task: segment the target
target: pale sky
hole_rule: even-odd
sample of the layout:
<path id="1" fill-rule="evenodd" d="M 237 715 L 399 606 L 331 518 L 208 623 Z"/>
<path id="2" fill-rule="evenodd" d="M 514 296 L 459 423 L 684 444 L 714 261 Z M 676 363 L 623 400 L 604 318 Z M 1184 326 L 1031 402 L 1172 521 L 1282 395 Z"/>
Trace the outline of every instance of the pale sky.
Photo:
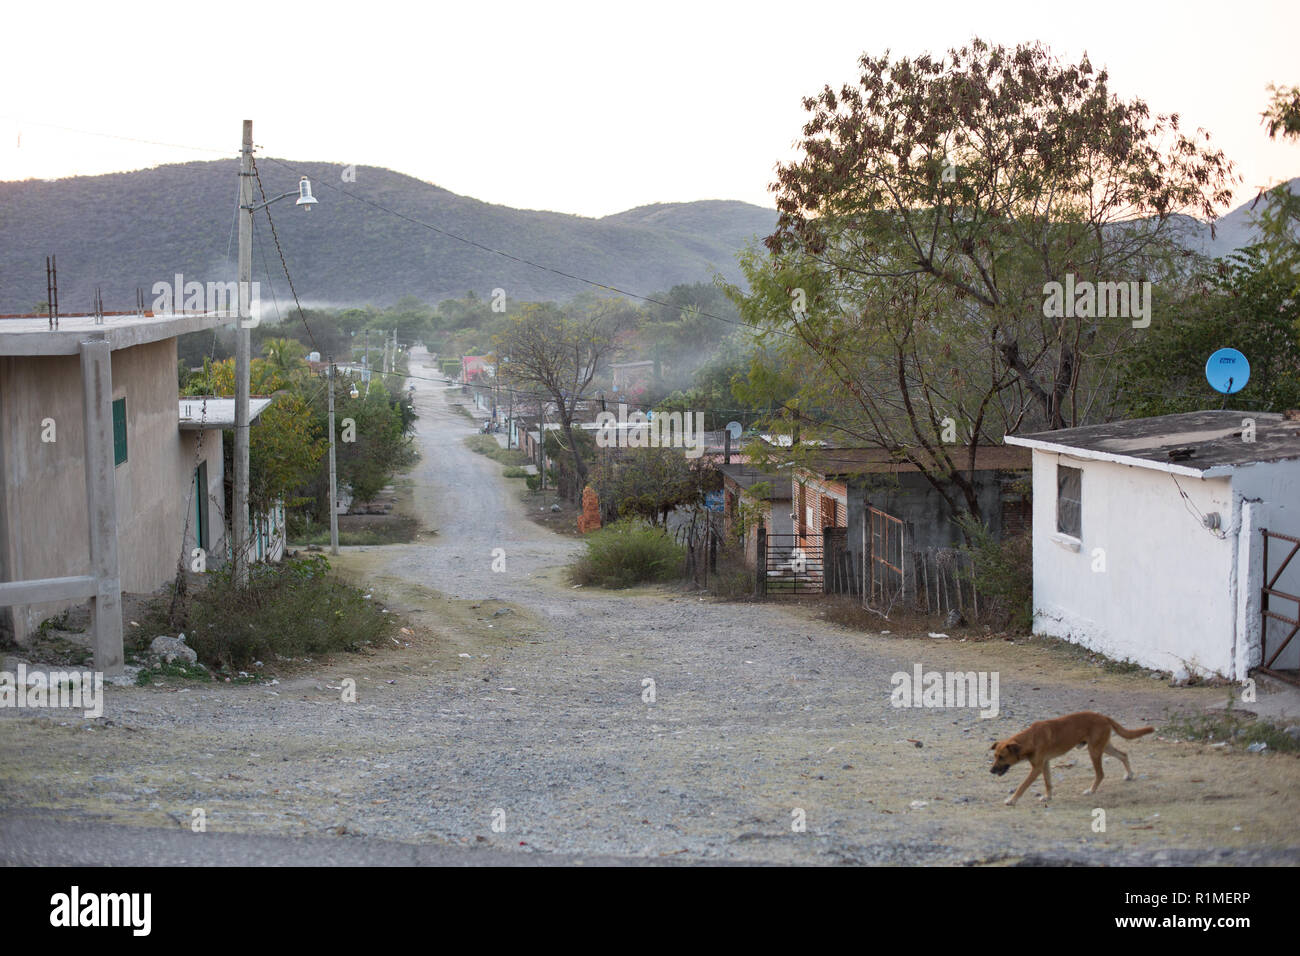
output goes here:
<path id="1" fill-rule="evenodd" d="M 939 54 L 978 35 L 995 43 L 1041 40 L 1070 62 L 1086 51 L 1094 67 L 1108 67 L 1114 93 L 1144 98 L 1154 112 L 1179 112 L 1185 128 L 1205 127 L 1244 178 L 1235 201 L 1251 198 L 1256 187 L 1300 175 L 1300 145 L 1270 143 L 1260 122 L 1268 84 L 1300 85 L 1300 4 L 1293 0 L 1056 3 L 919 0 L 915 2 L 675 2 L 391 3 L 386 0 L 322 3 L 35 2 L 7 5 L 0 68 L 0 180 L 95 174 L 237 154 L 241 120 L 250 117 L 261 155 L 387 167 L 488 202 L 598 216 L 653 202 L 732 199 L 773 206 L 768 188 L 776 161 L 790 159 L 805 116 L 799 98 L 855 78 L 859 53 Z M 188 150 L 65 131 L 41 124 L 218 150 Z"/>

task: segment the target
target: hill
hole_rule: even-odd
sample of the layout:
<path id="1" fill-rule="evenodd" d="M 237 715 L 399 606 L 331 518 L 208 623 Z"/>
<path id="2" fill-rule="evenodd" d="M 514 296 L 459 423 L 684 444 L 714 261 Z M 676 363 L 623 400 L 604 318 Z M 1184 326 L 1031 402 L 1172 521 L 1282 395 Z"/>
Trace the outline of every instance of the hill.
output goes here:
<path id="1" fill-rule="evenodd" d="M 433 303 L 472 290 L 485 298 L 500 287 L 512 298 L 566 300 L 587 287 L 580 282 L 493 254 L 385 212 L 372 202 L 475 242 L 563 271 L 645 295 L 679 284 L 710 280 L 716 271 L 739 280 L 734 254 L 750 239 L 765 235 L 775 223 L 775 211 L 739 202 L 711 201 L 644 206 L 599 219 L 483 203 L 388 169 L 356 166 L 355 182 L 344 182 L 340 165 L 260 158 L 258 165 L 268 196 L 296 188 L 299 172 L 311 177 L 319 203 L 306 215 L 287 200 L 271 208 L 296 288 L 305 305 L 388 305 L 409 294 Z M 44 256 L 57 255 L 62 311 L 87 310 L 98 285 L 109 310 L 133 306 L 137 286 L 152 300 L 152 285 L 181 273 L 187 280 L 226 281 L 235 278 L 233 226 L 238 176 L 237 159 L 168 165 L 142 171 L 49 181 L 0 182 L 0 312 L 29 311 L 46 298 Z M 256 216 L 253 277 L 262 283 L 262 302 L 289 294 L 263 212 Z"/>

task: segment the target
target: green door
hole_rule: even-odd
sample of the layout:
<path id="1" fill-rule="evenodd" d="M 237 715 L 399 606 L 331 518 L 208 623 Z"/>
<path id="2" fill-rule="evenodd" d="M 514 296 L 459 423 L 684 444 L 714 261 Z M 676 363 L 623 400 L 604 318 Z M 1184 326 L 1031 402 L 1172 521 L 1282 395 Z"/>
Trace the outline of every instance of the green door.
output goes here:
<path id="1" fill-rule="evenodd" d="M 197 546 L 207 552 L 209 548 L 208 499 L 208 478 L 206 461 L 199 463 L 195 475 L 196 525 L 196 538 Z"/>

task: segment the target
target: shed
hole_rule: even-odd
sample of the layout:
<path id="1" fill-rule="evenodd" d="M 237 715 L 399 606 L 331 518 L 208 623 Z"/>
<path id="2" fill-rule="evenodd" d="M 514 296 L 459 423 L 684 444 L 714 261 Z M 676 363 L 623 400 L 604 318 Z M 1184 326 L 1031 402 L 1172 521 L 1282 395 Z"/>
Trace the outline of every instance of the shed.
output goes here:
<path id="1" fill-rule="evenodd" d="M 1113 657 L 1185 676 L 1220 676 L 1239 681 L 1262 663 L 1279 672 L 1295 672 L 1300 642 L 1289 639 L 1300 625 L 1300 559 L 1284 564 L 1300 542 L 1300 415 L 1214 410 L 1130 420 L 1006 438 L 1007 443 L 1033 450 L 1033 560 L 1035 632 L 1069 640 Z"/>

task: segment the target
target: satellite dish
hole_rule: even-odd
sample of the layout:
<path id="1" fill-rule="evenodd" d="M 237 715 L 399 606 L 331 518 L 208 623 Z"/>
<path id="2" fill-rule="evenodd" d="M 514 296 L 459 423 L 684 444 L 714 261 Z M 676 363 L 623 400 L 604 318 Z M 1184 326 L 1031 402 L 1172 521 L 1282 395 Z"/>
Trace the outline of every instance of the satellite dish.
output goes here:
<path id="1" fill-rule="evenodd" d="M 1250 365 L 1244 354 L 1233 348 L 1223 348 L 1214 352 L 1206 362 L 1205 376 L 1212 388 L 1224 395 L 1232 394 L 1241 391 L 1246 385 L 1250 376 Z"/>
<path id="2" fill-rule="evenodd" d="M 731 421 L 725 426 L 725 430 L 730 434 L 732 441 L 737 441 L 741 436 L 743 428 L 739 422 Z"/>

